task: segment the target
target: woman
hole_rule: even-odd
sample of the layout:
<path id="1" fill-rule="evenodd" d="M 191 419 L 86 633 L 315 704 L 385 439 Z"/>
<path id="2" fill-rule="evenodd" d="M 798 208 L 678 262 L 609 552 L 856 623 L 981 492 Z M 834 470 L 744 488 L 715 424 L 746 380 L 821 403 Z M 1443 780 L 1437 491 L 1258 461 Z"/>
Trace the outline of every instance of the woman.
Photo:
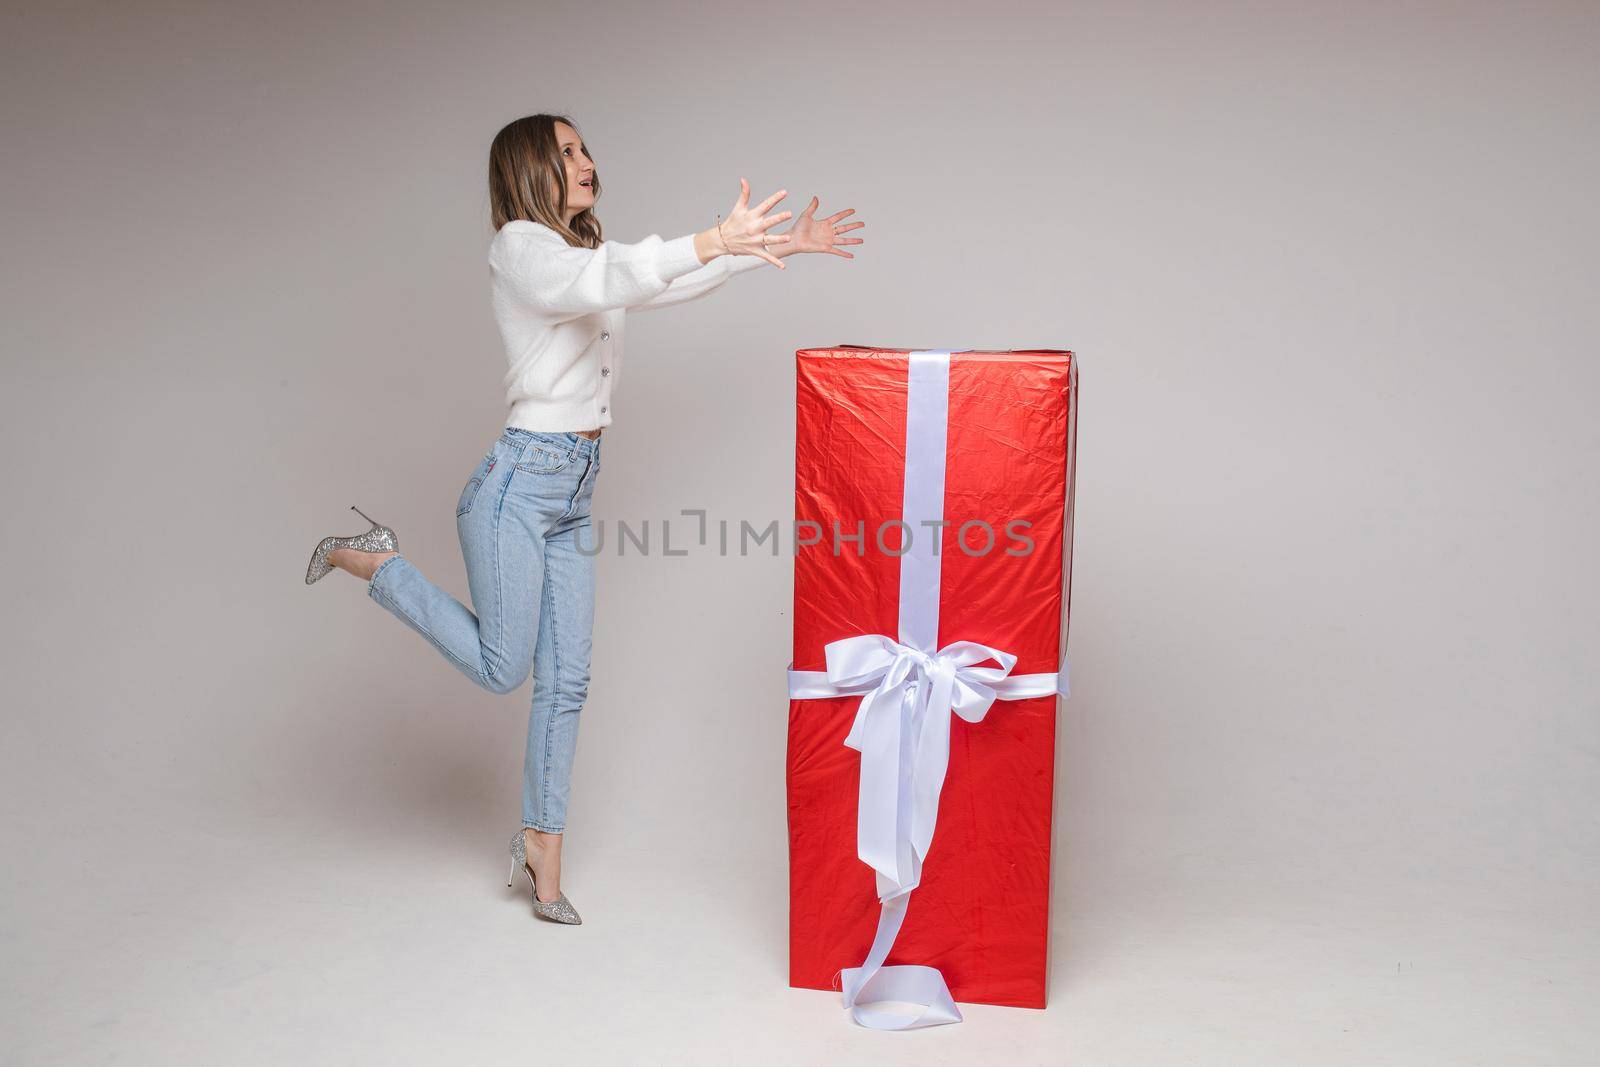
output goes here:
<path id="1" fill-rule="evenodd" d="M 395 531 L 375 522 L 363 535 L 324 538 L 316 547 L 306 577 L 308 585 L 337 567 L 367 582 L 368 595 L 427 640 L 468 678 L 491 692 L 510 693 L 532 673 L 534 686 L 524 766 L 522 829 L 511 839 L 512 868 L 528 875 L 535 915 L 571 925 L 582 921 L 560 887 L 560 858 L 579 715 L 587 696 L 594 595 L 594 545 L 588 538 L 591 496 L 600 465 L 601 429 L 612 422 L 612 395 L 621 365 L 626 310 L 657 308 L 702 297 L 736 274 L 802 252 L 855 257 L 837 246 L 863 243 L 840 235 L 865 223 L 838 224 L 853 208 L 816 220 L 816 197 L 784 235 L 766 232 L 793 213 L 764 214 L 787 194 L 782 189 L 751 209 L 746 181 L 727 219 L 705 230 L 666 241 L 653 234 L 634 244 L 605 241 L 593 209 L 601 189 L 593 161 L 573 123 L 564 116 L 538 114 L 509 123 L 495 138 L 490 150 L 489 187 L 495 233 L 489 252 L 493 310 L 506 348 L 508 417 L 502 432 L 472 472 L 458 499 L 456 517 L 474 610 L 470 611 L 399 554 Z"/>

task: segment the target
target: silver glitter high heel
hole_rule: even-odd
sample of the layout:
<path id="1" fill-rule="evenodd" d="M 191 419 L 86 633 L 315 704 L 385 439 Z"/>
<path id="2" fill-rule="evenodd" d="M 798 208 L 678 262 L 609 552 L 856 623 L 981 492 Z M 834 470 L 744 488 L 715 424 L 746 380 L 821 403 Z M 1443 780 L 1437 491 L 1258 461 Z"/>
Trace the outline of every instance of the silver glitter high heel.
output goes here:
<path id="1" fill-rule="evenodd" d="M 530 882 L 533 911 L 537 916 L 560 923 L 574 925 L 581 924 L 582 920 L 563 891 L 556 901 L 546 902 L 539 900 L 533 872 L 526 862 L 526 844 L 523 831 L 519 829 L 511 841 L 510 847 L 512 866 L 508 876 L 508 887 L 512 886 L 515 873 L 520 868 L 527 876 Z"/>
<path id="2" fill-rule="evenodd" d="M 371 529 L 364 533 L 350 537 L 328 536 L 318 543 L 311 558 L 305 578 L 306 585 L 312 584 L 334 569 L 326 560 L 327 554 L 334 549 L 344 548 L 373 552 L 398 552 L 398 537 L 391 528 L 377 524 L 352 504 L 351 508 L 372 524 Z"/>

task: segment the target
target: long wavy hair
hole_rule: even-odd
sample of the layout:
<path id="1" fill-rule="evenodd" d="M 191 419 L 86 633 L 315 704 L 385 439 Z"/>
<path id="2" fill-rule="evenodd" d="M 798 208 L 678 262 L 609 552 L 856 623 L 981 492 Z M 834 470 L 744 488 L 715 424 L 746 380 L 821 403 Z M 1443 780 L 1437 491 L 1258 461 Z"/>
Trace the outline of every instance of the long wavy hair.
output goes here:
<path id="1" fill-rule="evenodd" d="M 576 130 L 578 125 L 565 115 L 539 113 L 512 121 L 495 134 L 489 153 L 489 195 L 493 230 L 497 231 L 515 218 L 542 223 L 564 236 L 570 246 L 595 248 L 602 242 L 602 226 L 590 207 L 575 215 L 570 226 L 565 221 L 568 192 L 565 167 L 554 127 L 559 120 Z M 592 187 L 596 199 L 602 190 L 597 168 Z"/>

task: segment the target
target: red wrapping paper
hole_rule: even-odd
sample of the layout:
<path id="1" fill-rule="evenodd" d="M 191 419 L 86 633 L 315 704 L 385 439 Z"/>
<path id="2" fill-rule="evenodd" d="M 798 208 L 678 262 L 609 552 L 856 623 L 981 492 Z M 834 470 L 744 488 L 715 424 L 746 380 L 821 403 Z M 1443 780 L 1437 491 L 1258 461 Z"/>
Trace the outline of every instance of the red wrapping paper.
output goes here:
<path id="1" fill-rule="evenodd" d="M 1017 655 L 1013 674 L 1055 672 L 1065 655 L 1070 589 L 1072 479 L 1075 455 L 1077 379 L 1074 357 L 1068 350 L 956 351 L 950 361 L 939 645 L 970 639 Z M 941 970 L 956 1001 L 1039 1008 L 1046 1006 L 1056 696 L 997 702 L 977 725 L 952 715 L 950 757 L 930 851 L 887 964 L 923 964 Z M 817 544 L 797 547 L 794 572 L 793 669 L 824 671 L 826 643 L 859 634 L 897 635 L 901 531 L 891 523 L 877 544 L 879 525 L 902 516 L 909 350 L 842 345 L 797 351 L 796 518 L 802 539 L 823 531 Z M 859 966 L 868 954 L 880 912 L 873 872 L 856 854 L 859 753 L 844 744 L 861 697 L 790 700 L 786 769 L 790 858 L 790 985 L 838 990 L 840 968 Z M 980 529 L 968 530 L 965 553 L 956 540 L 967 520 L 984 520 L 995 532 L 988 552 Z M 863 544 L 841 540 L 835 556 L 834 522 L 846 536 L 858 533 L 865 522 Z M 1014 519 L 1031 524 L 1014 537 L 1006 525 Z"/>

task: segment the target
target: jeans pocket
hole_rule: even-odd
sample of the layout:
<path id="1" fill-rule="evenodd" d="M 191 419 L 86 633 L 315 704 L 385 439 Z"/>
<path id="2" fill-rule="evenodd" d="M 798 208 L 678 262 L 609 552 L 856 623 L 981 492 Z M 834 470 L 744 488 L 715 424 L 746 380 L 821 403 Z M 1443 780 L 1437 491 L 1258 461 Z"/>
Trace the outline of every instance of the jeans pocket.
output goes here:
<path id="1" fill-rule="evenodd" d="M 457 517 L 465 516 L 471 509 L 482 485 L 498 461 L 492 448 L 479 462 L 458 498 Z"/>
<path id="2" fill-rule="evenodd" d="M 526 445 L 515 467 L 515 471 L 537 474 L 551 474 L 561 471 L 570 463 L 571 454 L 560 451 L 555 446 L 543 444 L 535 440 Z"/>

